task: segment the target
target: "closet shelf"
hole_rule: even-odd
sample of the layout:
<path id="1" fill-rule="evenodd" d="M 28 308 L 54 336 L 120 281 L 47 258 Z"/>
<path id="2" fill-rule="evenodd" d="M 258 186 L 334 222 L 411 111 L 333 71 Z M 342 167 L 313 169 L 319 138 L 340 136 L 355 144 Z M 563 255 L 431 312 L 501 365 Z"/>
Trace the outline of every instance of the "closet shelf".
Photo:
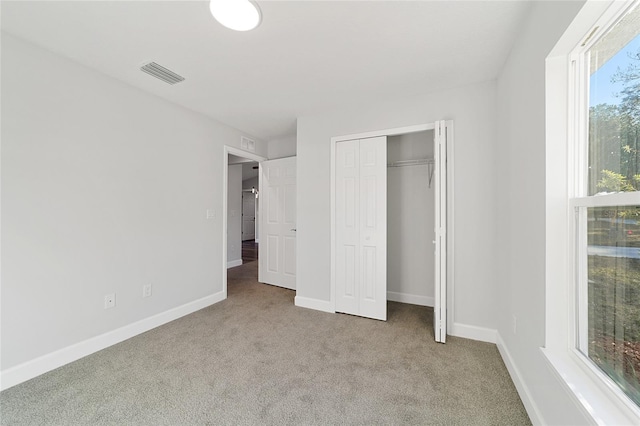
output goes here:
<path id="1" fill-rule="evenodd" d="M 434 164 L 434 159 L 432 158 L 426 158 L 422 159 L 404 160 L 403 160 L 390 163 L 386 166 L 391 167 L 402 167 L 409 166 Z"/>
<path id="2" fill-rule="evenodd" d="M 410 166 L 427 165 L 428 167 L 429 179 L 428 181 L 430 189 L 432 181 L 434 170 L 434 158 L 425 158 L 423 159 L 403 160 L 392 162 L 387 164 L 388 167 L 403 167 Z"/>

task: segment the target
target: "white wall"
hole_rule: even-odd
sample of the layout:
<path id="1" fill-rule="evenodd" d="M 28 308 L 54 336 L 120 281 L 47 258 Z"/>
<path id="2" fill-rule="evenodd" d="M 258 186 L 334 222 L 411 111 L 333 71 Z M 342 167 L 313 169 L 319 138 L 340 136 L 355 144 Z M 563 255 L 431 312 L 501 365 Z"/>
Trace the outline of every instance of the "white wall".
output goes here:
<path id="1" fill-rule="evenodd" d="M 488 200 L 493 200 L 494 167 L 492 146 L 496 133 L 496 89 L 494 81 L 434 93 L 424 97 L 354 106 L 326 114 L 299 117 L 297 141 L 298 175 L 298 279 L 297 296 L 313 302 L 314 306 L 328 307 L 330 298 L 330 145 L 331 137 L 369 131 L 435 122 L 440 119 L 453 119 L 455 130 L 455 289 L 452 295 L 455 311 L 450 320 L 457 323 L 456 334 L 483 332 L 496 329 L 496 297 L 495 262 L 493 257 L 495 225 L 495 208 Z M 472 325 L 481 329 L 466 327 Z"/>
<path id="2" fill-rule="evenodd" d="M 257 190 L 259 187 L 259 180 L 257 176 L 256 177 L 250 178 L 242 181 L 242 189 L 251 189 L 255 187 Z"/>
<path id="3" fill-rule="evenodd" d="M 255 224 L 255 241 L 259 243 L 259 237 L 260 217 L 259 213 L 260 209 L 260 199 L 259 196 L 256 200 L 256 208 L 255 212 L 256 214 L 255 219 L 256 217 Z M 242 189 L 250 189 L 254 188 L 259 189 L 259 177 L 256 177 L 244 180 L 242 183 Z"/>
<path id="4" fill-rule="evenodd" d="M 433 254 L 434 226 L 434 188 L 429 186 L 429 168 L 426 164 L 417 166 L 387 167 L 387 281 L 388 299 L 408 303 L 433 306 L 434 290 L 434 258 Z M 387 163 L 404 160 L 433 158 L 434 131 L 427 131 L 389 137 L 387 141 Z"/>
<path id="5" fill-rule="evenodd" d="M 242 265 L 242 246 L 241 242 L 242 234 L 242 164 L 228 166 L 228 172 L 227 225 L 227 266 L 231 267 Z"/>
<path id="6" fill-rule="evenodd" d="M 296 143 L 297 145 L 296 135 L 290 135 L 290 136 L 269 140 L 267 144 L 268 148 L 268 159 L 275 159 L 296 156 L 297 148 Z"/>
<path id="7" fill-rule="evenodd" d="M 224 143 L 238 148 L 241 132 L 167 102 L 8 35 L 2 33 L 2 269 L 1 320 L 3 381 L 8 369 L 136 322 L 138 333 L 143 326 L 138 321 L 163 313 L 194 301 L 212 302 L 211 296 L 222 293 L 222 218 Z M 118 306 L 108 310 L 102 309 L 105 294 L 115 292 Z M 142 299 L 142 284 L 153 283 L 153 297 Z M 69 360 L 66 352 L 47 365 L 47 369 Z M 102 339 L 75 351 L 101 349 Z M 266 156 L 266 145 L 258 141 L 256 152 Z M 214 210 L 215 219 L 206 220 L 206 209 Z"/>
<path id="8" fill-rule="evenodd" d="M 498 80 L 498 106 L 499 128 L 497 142 L 494 149 L 495 163 L 500 170 L 493 185 L 497 188 L 493 202 L 499 225 L 497 229 L 498 289 L 498 320 L 499 346 L 532 418 L 545 424 L 590 424 L 575 406 L 555 374 L 550 369 L 539 348 L 545 345 L 545 183 L 545 58 L 581 7 L 582 2 L 534 2 L 531 13 L 526 21 Z M 512 328 L 516 318 L 516 333 Z"/>

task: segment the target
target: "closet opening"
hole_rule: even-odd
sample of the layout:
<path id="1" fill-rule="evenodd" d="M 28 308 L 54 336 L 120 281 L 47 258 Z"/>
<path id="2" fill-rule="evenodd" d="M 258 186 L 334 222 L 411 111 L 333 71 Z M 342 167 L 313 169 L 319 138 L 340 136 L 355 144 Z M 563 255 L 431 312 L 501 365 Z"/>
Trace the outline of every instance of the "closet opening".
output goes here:
<path id="1" fill-rule="evenodd" d="M 392 301 L 434 307 L 434 260 L 435 220 L 434 214 L 435 204 L 435 193 L 433 185 L 434 169 L 433 130 L 419 132 L 387 137 L 387 300 Z"/>
<path id="2" fill-rule="evenodd" d="M 331 209 L 331 300 L 334 311 L 380 320 L 387 320 L 387 300 L 433 307 L 433 325 L 435 341 L 446 342 L 448 294 L 453 292 L 453 217 L 452 186 L 453 121 L 436 121 L 435 123 L 342 136 L 332 138 Z"/>

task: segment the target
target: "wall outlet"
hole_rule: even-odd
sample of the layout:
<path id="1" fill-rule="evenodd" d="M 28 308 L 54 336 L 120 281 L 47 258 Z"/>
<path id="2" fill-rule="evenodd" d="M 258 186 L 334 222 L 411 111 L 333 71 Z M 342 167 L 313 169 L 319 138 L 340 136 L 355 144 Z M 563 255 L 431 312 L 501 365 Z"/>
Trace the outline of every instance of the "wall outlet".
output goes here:
<path id="1" fill-rule="evenodd" d="M 215 219 L 215 210 L 211 209 L 207 209 L 206 212 L 206 219 L 210 220 L 211 219 Z"/>
<path id="2" fill-rule="evenodd" d="M 517 318 L 514 314 L 512 320 L 512 325 L 513 333 L 516 334 L 517 334 Z"/>
<path id="3" fill-rule="evenodd" d="M 108 309 L 113 308 L 116 306 L 116 297 L 115 293 L 111 293 L 113 294 L 109 294 L 105 295 L 104 300 L 104 309 Z"/>
<path id="4" fill-rule="evenodd" d="M 142 290 L 142 297 L 145 298 L 152 296 L 152 284 L 146 284 L 148 285 L 143 285 Z"/>

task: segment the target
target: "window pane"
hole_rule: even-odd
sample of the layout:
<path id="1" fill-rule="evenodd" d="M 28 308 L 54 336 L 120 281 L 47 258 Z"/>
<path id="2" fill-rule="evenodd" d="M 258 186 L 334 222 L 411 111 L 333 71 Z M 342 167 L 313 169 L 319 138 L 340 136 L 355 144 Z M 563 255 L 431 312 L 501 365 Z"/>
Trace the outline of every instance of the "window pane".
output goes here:
<path id="1" fill-rule="evenodd" d="M 588 357 L 616 382 L 631 399 L 640 405 L 640 206 L 587 208 L 587 225 L 588 325 Z"/>
<path id="2" fill-rule="evenodd" d="M 608 33 L 589 50 L 590 70 L 589 95 L 589 152 L 588 195 L 599 193 L 640 190 L 640 6 L 626 16 Z"/>

